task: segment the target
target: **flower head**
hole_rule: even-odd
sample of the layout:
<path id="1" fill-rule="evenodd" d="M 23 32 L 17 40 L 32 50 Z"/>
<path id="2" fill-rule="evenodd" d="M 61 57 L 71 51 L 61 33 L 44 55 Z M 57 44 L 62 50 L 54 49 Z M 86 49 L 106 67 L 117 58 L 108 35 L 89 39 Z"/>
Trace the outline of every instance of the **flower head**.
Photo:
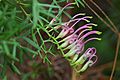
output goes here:
<path id="1" fill-rule="evenodd" d="M 58 45 L 59 43 L 58 49 L 62 49 L 65 54 L 62 55 L 69 60 L 71 65 L 72 65 L 76 70 L 79 65 L 83 65 L 82 66 L 79 70 L 76 71 L 78 72 L 82 72 L 86 70 L 87 68 L 91 66 L 95 63 L 96 63 L 98 57 L 96 55 L 96 49 L 94 47 L 90 48 L 88 48 L 84 53 L 84 48 L 86 44 L 90 41 L 95 40 L 101 40 L 100 38 L 94 37 L 89 37 L 92 35 L 97 35 L 95 34 L 100 35 L 101 33 L 101 32 L 94 30 L 92 30 L 93 25 L 94 26 L 97 26 L 97 24 L 92 23 L 91 24 L 89 19 L 93 18 L 91 17 L 93 16 L 85 16 L 85 13 L 80 13 L 73 16 L 73 18 L 67 22 L 64 23 L 60 26 L 56 27 L 56 29 L 61 29 L 61 30 L 57 37 L 56 36 L 56 40 L 58 40 Z M 85 21 L 86 25 L 85 23 L 84 25 L 79 27 L 79 28 L 75 30 L 74 27 L 80 22 L 82 21 Z M 66 5 L 62 10 L 63 11 L 67 6 L 72 5 L 72 3 L 70 3 Z M 52 23 L 56 20 L 54 19 L 50 22 Z M 58 16 L 57 14 L 56 18 Z M 78 16 L 83 16 L 81 17 Z"/>
<path id="2" fill-rule="evenodd" d="M 91 19 L 93 17 L 87 16 L 79 18 L 77 18 L 75 17 L 81 16 L 81 14 L 76 14 L 78 15 L 76 15 L 71 19 L 73 20 L 68 20 L 70 21 L 64 23 L 61 28 L 62 29 L 58 36 L 57 35 L 56 39 L 61 38 L 61 40 L 59 42 L 60 46 L 57 48 L 61 48 L 65 51 L 66 50 L 68 50 L 68 52 L 64 54 L 64 57 L 70 58 L 72 55 L 73 57 L 74 58 L 70 59 L 69 60 L 72 66 L 74 66 L 74 68 L 75 68 L 80 65 L 84 65 L 76 72 L 82 72 L 86 70 L 87 68 L 91 66 L 97 61 L 96 50 L 94 47 L 90 48 L 89 48 L 84 52 L 84 48 L 86 44 L 90 41 L 95 40 L 101 40 L 100 38 L 94 37 L 88 37 L 91 35 L 97 35 L 95 34 L 100 35 L 101 33 L 101 32 L 94 30 L 92 30 L 92 26 L 97 26 L 97 24 L 92 23 L 88 23 L 82 26 L 75 30 L 74 27 L 76 24 L 82 21 L 91 22 L 87 19 Z M 68 24 L 72 23 L 72 25 L 71 26 Z M 79 54 L 83 53 L 82 55 Z M 93 59 L 94 57 L 95 59 L 95 60 Z M 83 13 L 82 16 L 83 15 L 84 15 Z"/>

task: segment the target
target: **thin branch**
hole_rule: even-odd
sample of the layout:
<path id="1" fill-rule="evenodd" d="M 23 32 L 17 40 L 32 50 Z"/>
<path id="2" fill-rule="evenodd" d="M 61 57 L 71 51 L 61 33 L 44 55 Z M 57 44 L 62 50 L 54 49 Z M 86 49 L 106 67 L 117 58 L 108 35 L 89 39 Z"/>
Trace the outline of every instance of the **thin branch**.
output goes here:
<path id="1" fill-rule="evenodd" d="M 26 16 L 28 17 L 29 15 L 22 6 L 21 3 L 22 5 L 22 3 L 16 0 L 15 0 L 17 4 L 18 4 L 20 8 L 23 12 L 25 15 Z M 31 19 L 30 17 L 30 22 L 33 23 Z"/>
<path id="2" fill-rule="evenodd" d="M 83 1 L 88 8 L 99 18 L 103 23 L 104 21 L 104 25 L 105 23 L 114 33 L 119 34 L 113 29 L 115 28 L 110 27 L 112 26 L 108 24 L 98 13 L 97 14 L 95 10 L 94 10 L 83 0 Z"/>
<path id="3" fill-rule="evenodd" d="M 77 80 L 77 75 L 74 69 L 73 68 L 72 75 L 72 80 Z"/>
<path id="4" fill-rule="evenodd" d="M 119 52 L 120 42 L 120 32 L 118 35 L 118 40 L 116 48 L 116 52 L 114 60 L 113 66 L 110 78 L 110 80 L 112 80 L 114 73 L 117 61 L 117 57 Z"/>
<path id="5" fill-rule="evenodd" d="M 108 20 L 113 27 L 116 32 L 118 33 L 119 32 L 115 25 L 110 19 L 104 11 L 92 0 L 90 0 L 102 13 Z"/>
<path id="6" fill-rule="evenodd" d="M 20 4 L 20 7 L 23 12 L 26 16 L 30 16 L 29 15 Z M 32 22 L 32 20 L 30 19 L 31 24 Z"/>

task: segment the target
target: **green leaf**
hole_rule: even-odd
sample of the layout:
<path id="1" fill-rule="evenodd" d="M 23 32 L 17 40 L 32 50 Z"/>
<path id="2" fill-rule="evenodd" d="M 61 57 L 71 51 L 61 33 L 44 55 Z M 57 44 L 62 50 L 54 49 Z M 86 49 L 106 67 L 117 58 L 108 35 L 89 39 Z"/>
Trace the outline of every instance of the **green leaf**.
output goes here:
<path id="1" fill-rule="evenodd" d="M 16 43 L 13 47 L 13 57 L 16 57 L 16 50 L 17 46 Z"/>
<path id="2" fill-rule="evenodd" d="M 48 10 L 43 10 L 38 13 L 40 13 L 50 17 L 55 18 L 58 20 L 59 20 L 54 14 L 50 13 L 48 13 Z"/>
<path id="3" fill-rule="evenodd" d="M 10 64 L 11 65 L 11 69 L 15 72 L 20 75 L 21 73 L 18 68 L 14 65 L 14 63 Z"/>
<path id="4" fill-rule="evenodd" d="M 10 53 L 9 49 L 5 41 L 3 43 L 3 47 L 6 54 L 9 55 Z"/>
<path id="5" fill-rule="evenodd" d="M 47 62 L 51 64 L 52 64 L 50 60 L 49 60 L 47 56 L 45 56 L 43 60 L 43 63 Z"/>
<path id="6" fill-rule="evenodd" d="M 39 50 L 40 50 L 40 49 L 39 45 L 30 39 L 26 37 L 24 37 L 22 38 L 34 47 Z"/>
<path id="7" fill-rule="evenodd" d="M 37 32 L 40 38 L 41 44 L 41 45 L 45 43 L 42 41 L 44 41 L 41 34 L 39 30 L 41 29 L 37 28 Z"/>
<path id="8" fill-rule="evenodd" d="M 7 67 L 8 69 L 7 62 L 8 61 L 4 61 L 3 63 L 3 67 L 0 73 L 0 77 L 3 79 L 6 75 Z"/>
<path id="9" fill-rule="evenodd" d="M 37 24 L 39 13 L 38 7 L 38 3 L 37 0 L 33 0 L 33 4 L 32 8 L 33 12 L 32 10 L 33 16 L 33 28 L 35 28 Z"/>
<path id="10" fill-rule="evenodd" d="M 58 6 L 47 4 L 38 3 L 38 6 L 48 7 L 55 8 L 59 8 L 59 6 Z"/>
<path id="11" fill-rule="evenodd" d="M 84 7 L 85 7 L 84 3 L 80 0 L 76 0 Z"/>
<path id="12" fill-rule="evenodd" d="M 39 16 L 39 18 L 47 23 L 49 23 L 49 21 L 48 20 L 41 16 Z"/>
<path id="13" fill-rule="evenodd" d="M 37 55 L 38 53 L 35 51 L 26 47 L 22 47 L 24 50 L 29 51 L 29 52 Z"/>
<path id="14" fill-rule="evenodd" d="M 9 48 L 8 47 L 6 43 L 7 42 L 3 42 L 3 48 L 7 57 L 10 57 L 8 58 L 12 59 L 16 61 L 19 61 L 19 59 L 10 54 Z"/>

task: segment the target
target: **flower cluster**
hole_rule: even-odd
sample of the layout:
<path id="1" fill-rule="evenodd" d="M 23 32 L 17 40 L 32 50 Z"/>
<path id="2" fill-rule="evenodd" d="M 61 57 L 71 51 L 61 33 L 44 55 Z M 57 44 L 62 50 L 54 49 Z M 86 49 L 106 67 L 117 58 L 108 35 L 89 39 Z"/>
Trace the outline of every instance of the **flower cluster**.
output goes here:
<path id="1" fill-rule="evenodd" d="M 84 48 L 85 44 L 89 42 L 89 41 L 96 40 L 101 40 L 100 38 L 94 37 L 90 37 L 90 35 L 96 35 L 94 34 L 100 35 L 101 33 L 101 32 L 94 30 L 92 30 L 92 26 L 97 26 L 97 24 L 91 23 L 90 23 L 89 19 L 93 18 L 90 16 L 85 16 L 84 12 L 79 14 L 75 15 L 72 19 L 67 22 L 66 22 L 59 27 L 59 28 L 63 29 L 61 31 L 56 38 L 57 40 L 60 39 L 61 39 L 61 40 L 57 42 L 61 45 L 57 48 L 60 49 L 61 49 L 65 51 L 66 52 L 63 56 L 70 61 L 70 64 L 75 68 L 77 72 L 82 72 L 86 70 L 87 68 L 91 66 L 97 61 L 96 50 L 94 47 L 90 48 L 88 48 L 85 52 Z M 85 21 L 86 24 L 82 26 L 81 26 L 77 29 L 75 31 L 74 26 L 80 22 L 82 21 Z M 81 17 L 79 19 L 79 16 L 83 16 Z"/>

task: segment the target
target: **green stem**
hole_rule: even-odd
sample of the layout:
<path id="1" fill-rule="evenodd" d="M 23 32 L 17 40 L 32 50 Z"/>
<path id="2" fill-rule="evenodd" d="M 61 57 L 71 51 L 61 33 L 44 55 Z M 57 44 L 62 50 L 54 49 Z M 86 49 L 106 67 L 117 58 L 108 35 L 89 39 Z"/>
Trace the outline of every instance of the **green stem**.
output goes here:
<path id="1" fill-rule="evenodd" d="M 54 37 L 45 29 L 42 30 L 45 31 L 49 37 L 53 39 L 55 42 L 58 48 L 59 47 L 61 46 L 59 45 L 58 42 L 55 37 Z M 62 49 L 60 48 L 59 48 L 62 54 L 63 56 L 64 54 L 64 53 Z"/>

